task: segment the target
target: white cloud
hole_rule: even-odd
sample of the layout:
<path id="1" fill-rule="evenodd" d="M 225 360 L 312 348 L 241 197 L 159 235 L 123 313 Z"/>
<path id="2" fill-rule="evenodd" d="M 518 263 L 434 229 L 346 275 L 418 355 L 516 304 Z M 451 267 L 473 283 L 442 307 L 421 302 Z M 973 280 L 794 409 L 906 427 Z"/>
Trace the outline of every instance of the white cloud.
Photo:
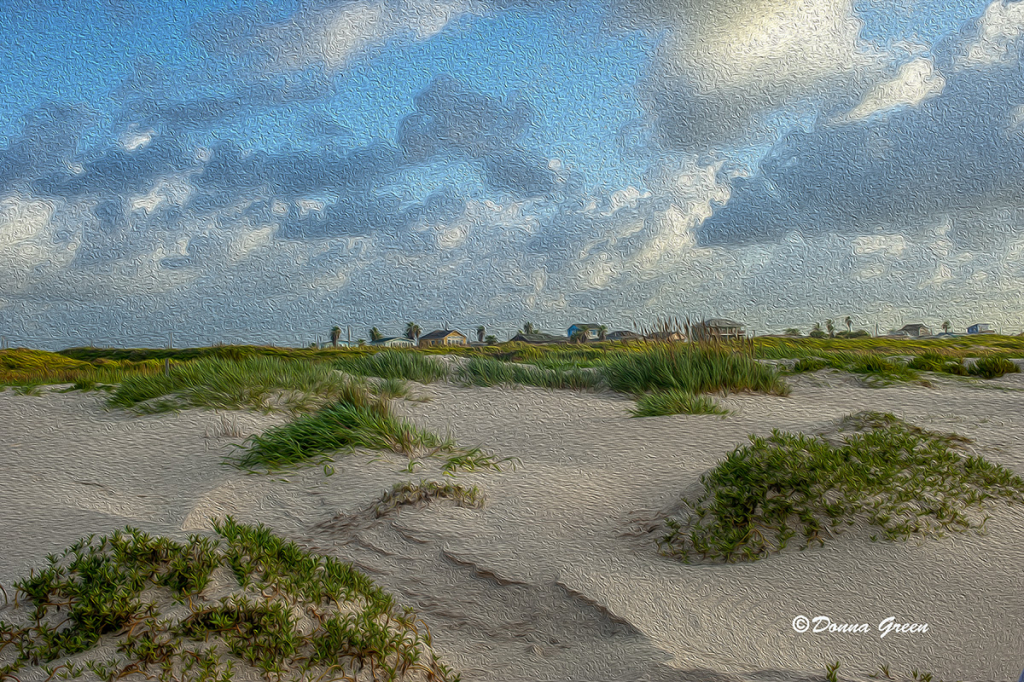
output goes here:
<path id="1" fill-rule="evenodd" d="M 978 22 L 976 30 L 970 41 L 964 44 L 956 60 L 957 64 L 962 67 L 983 67 L 1009 61 L 1015 56 L 1009 47 L 1024 34 L 1024 2 L 1007 2 L 996 0 L 986 10 Z"/>
<path id="2" fill-rule="evenodd" d="M 759 90 L 805 90 L 817 83 L 866 63 L 863 48 L 857 42 L 862 23 L 854 16 L 851 0 L 758 0 L 725 6 L 713 0 L 666 0 L 659 8 L 673 30 L 661 55 L 666 69 L 691 78 L 699 92 Z M 649 3 L 637 0 L 638 12 L 649 8 Z"/>
<path id="3" fill-rule="evenodd" d="M 121 139 L 121 145 L 128 151 L 134 151 L 148 145 L 152 140 L 155 132 L 151 130 L 146 131 L 130 130 L 123 135 Z"/>
<path id="4" fill-rule="evenodd" d="M 474 11 L 470 0 L 452 0 L 435 2 L 426 0 L 363 1 L 340 3 L 321 10 L 300 12 L 286 21 L 264 27 L 257 35 L 256 42 L 270 48 L 275 57 L 269 67 L 274 70 L 296 70 L 319 63 L 332 70 L 344 69 L 353 58 L 371 49 L 382 46 L 390 40 L 408 37 L 420 41 L 426 40 L 442 31 L 452 20 L 465 13 Z"/>
<path id="5" fill-rule="evenodd" d="M 901 106 L 917 106 L 927 98 L 940 94 L 945 86 L 945 80 L 941 74 L 936 72 L 931 59 L 919 58 L 902 65 L 893 79 L 878 84 L 869 91 L 858 105 L 839 120 L 845 122 L 865 119 L 871 115 Z"/>

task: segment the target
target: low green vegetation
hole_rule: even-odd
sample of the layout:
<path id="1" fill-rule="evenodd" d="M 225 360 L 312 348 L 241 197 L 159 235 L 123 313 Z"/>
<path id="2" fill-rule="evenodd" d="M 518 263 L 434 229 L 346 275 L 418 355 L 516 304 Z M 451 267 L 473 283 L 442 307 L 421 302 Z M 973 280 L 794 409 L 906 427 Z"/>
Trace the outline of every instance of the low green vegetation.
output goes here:
<path id="1" fill-rule="evenodd" d="M 1016 373 L 1020 371 L 1016 364 L 1005 358 L 998 356 L 984 356 L 969 364 L 957 357 L 935 352 L 926 352 L 912 359 L 908 366 L 912 369 L 963 376 L 973 376 L 985 379 L 992 379 L 1001 377 L 1009 373 Z"/>
<path id="2" fill-rule="evenodd" d="M 637 407 L 630 413 L 635 417 L 646 417 L 663 416 L 679 414 L 698 414 L 727 415 L 728 411 L 720 406 L 712 399 L 706 396 L 700 396 L 677 390 L 667 390 L 644 395 L 637 400 Z"/>
<path id="3" fill-rule="evenodd" d="M 0 621 L 0 655 L 9 647 L 13 654 L 0 658 L 0 679 L 18 680 L 28 666 L 41 666 L 49 678 L 74 679 L 88 671 L 108 682 L 133 674 L 165 682 L 230 682 L 237 672 L 245 680 L 259 675 L 279 682 L 327 679 L 394 681 L 408 678 L 455 682 L 459 679 L 432 651 L 430 633 L 410 608 L 399 607 L 392 597 L 349 564 L 308 553 L 262 526 L 244 526 L 229 518 L 213 525 L 219 539 L 191 535 L 186 545 L 128 528 L 108 537 L 83 539 L 59 556 L 48 556 L 48 567 L 15 584 L 15 622 Z M 102 660 L 94 651 L 100 645 L 116 645 L 115 654 Z M 170 618 L 163 613 L 176 604 L 188 606 Z M 222 595 L 226 586 L 228 594 L 218 599 L 207 595 L 213 590 Z"/>
<path id="4" fill-rule="evenodd" d="M 795 373 L 815 372 L 827 368 L 862 375 L 866 384 L 870 386 L 884 386 L 897 381 L 922 381 L 915 367 L 896 362 L 875 354 L 865 353 L 834 352 L 825 355 L 804 357 L 797 360 L 790 372 Z"/>
<path id="5" fill-rule="evenodd" d="M 296 411 L 306 410 L 327 400 L 352 393 L 352 384 L 325 364 L 308 361 L 265 357 L 250 357 L 239 361 L 214 358 L 207 358 L 171 365 L 169 376 L 162 373 L 133 375 L 125 378 L 107 400 L 111 407 L 130 408 L 147 413 L 157 413 L 195 407 L 215 409 L 248 409 L 270 410 L 277 406 Z"/>
<path id="6" fill-rule="evenodd" d="M 332 361 L 333 368 L 355 375 L 378 377 L 385 379 L 402 379 L 426 384 L 447 379 L 448 370 L 445 364 L 437 358 L 420 353 L 414 350 L 385 350 L 377 353 L 358 356 L 340 357 Z"/>
<path id="7" fill-rule="evenodd" d="M 732 392 L 751 391 L 788 396 L 789 389 L 775 369 L 758 362 L 746 352 L 738 352 L 726 346 L 711 344 L 675 344 L 657 343 L 641 345 L 630 351 L 610 354 L 604 362 L 603 369 L 609 387 L 613 390 L 640 396 L 649 392 L 666 391 L 677 391 L 694 394 L 716 392 Z"/>
<path id="8" fill-rule="evenodd" d="M 456 378 L 465 385 L 486 386 L 505 386 L 524 385 L 552 389 L 593 390 L 601 385 L 601 377 L 597 373 L 578 368 L 572 369 L 546 369 L 486 358 L 471 358 L 456 371 Z"/>
<path id="9" fill-rule="evenodd" d="M 158 373 L 164 368 L 159 361 L 116 361 L 98 357 L 92 362 L 77 360 L 60 354 L 26 349 L 0 350 L 0 386 L 29 387 L 39 387 L 49 384 L 73 384 L 73 390 L 95 390 L 119 383 L 129 376 Z M 34 389 L 30 389 L 34 393 L 38 392 Z"/>
<path id="10" fill-rule="evenodd" d="M 1024 479 L 975 455 L 964 457 L 951 449 L 965 439 L 941 435 L 908 425 L 890 414 L 862 413 L 847 418 L 838 428 L 848 433 L 835 443 L 823 437 L 774 431 L 769 438 L 750 436 L 750 445 L 737 448 L 720 464 L 700 478 L 706 491 L 698 500 L 683 500 L 689 511 L 688 518 L 666 520 L 667 532 L 659 543 L 663 553 L 685 560 L 756 560 L 783 549 L 795 537 L 807 547 L 862 517 L 890 541 L 945 530 L 963 531 L 984 525 L 966 512 L 971 509 L 978 511 L 989 501 L 1024 502 Z"/>

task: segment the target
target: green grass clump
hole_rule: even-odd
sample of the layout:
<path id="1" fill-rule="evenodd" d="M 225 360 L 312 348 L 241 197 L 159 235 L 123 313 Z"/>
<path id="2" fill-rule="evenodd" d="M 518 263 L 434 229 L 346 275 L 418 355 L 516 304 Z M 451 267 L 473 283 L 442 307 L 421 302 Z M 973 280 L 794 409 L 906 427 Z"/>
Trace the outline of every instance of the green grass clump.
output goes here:
<path id="1" fill-rule="evenodd" d="M 679 414 L 708 414 L 727 415 L 728 411 L 720 406 L 713 400 L 705 396 L 699 396 L 677 390 L 667 390 L 644 395 L 637 400 L 637 407 L 630 413 L 635 417 L 644 417 L 663 416 Z"/>
<path id="2" fill-rule="evenodd" d="M 246 453 L 234 463 L 241 468 L 276 470 L 326 456 L 335 451 L 362 448 L 377 450 L 390 450 L 412 456 L 422 448 L 433 448 L 439 451 L 456 452 L 455 443 L 419 429 L 405 420 L 392 415 L 387 399 L 375 398 L 364 392 L 351 395 L 347 399 L 333 403 L 312 414 L 304 415 L 289 423 L 250 437 L 241 447 Z"/>
<path id="3" fill-rule="evenodd" d="M 975 364 L 967 368 L 967 372 L 972 375 L 987 379 L 998 378 L 1008 373 L 1017 373 L 1020 371 L 1016 364 L 1004 358 L 998 357 L 983 357 L 978 359 Z"/>
<path id="4" fill-rule="evenodd" d="M 378 396 L 387 399 L 403 398 L 408 396 L 410 392 L 409 386 L 405 380 L 400 378 L 390 378 L 382 381 L 374 388 Z"/>
<path id="5" fill-rule="evenodd" d="M 0 679 L 16 679 L 25 666 L 40 666 L 50 677 L 79 678 L 87 671 L 108 682 L 136 673 L 163 682 L 231 682 L 236 666 L 247 680 L 257 674 L 281 682 L 320 679 L 366 679 L 391 682 L 409 677 L 455 682 L 460 679 L 432 653 L 430 636 L 411 609 L 399 607 L 393 598 L 352 566 L 332 558 L 314 555 L 274 535 L 265 526 L 240 526 L 229 516 L 223 524 L 213 522 L 219 540 L 193 535 L 186 545 L 131 529 L 98 539 L 83 539 L 58 556 L 50 555 L 47 568 L 15 584 L 15 614 L 21 622 L 0 621 L 0 653 L 10 645 L 15 655 L 0 666 Z M 216 602 L 203 595 L 216 570 L 224 568 L 238 586 Z M 189 607 L 186 614 L 170 618 L 160 616 L 168 597 Z M 89 653 L 100 644 L 116 645 L 116 656 L 103 660 Z M 46 665 L 74 654 L 79 658 L 56 666 Z M 300 616 L 313 627 L 299 630 Z"/>
<path id="6" fill-rule="evenodd" d="M 859 356 L 851 363 L 846 366 L 846 370 L 856 374 L 868 375 L 875 384 L 882 385 L 895 381 L 912 381 L 920 378 L 915 370 L 899 363 L 890 361 L 877 355 L 866 354 Z"/>
<path id="7" fill-rule="evenodd" d="M 239 361 L 211 358 L 171 364 L 169 377 L 161 373 L 130 376 L 123 380 L 108 400 L 108 406 L 134 409 L 141 412 L 154 413 L 196 407 L 215 409 L 258 409 L 268 411 L 273 409 L 275 397 L 287 408 L 296 411 L 351 392 L 351 384 L 325 364 L 304 360 L 293 360 L 265 357 L 251 357 Z"/>
<path id="8" fill-rule="evenodd" d="M 961 361 L 960 359 L 946 354 L 933 351 L 927 351 L 913 358 L 907 366 L 911 369 L 921 371 L 926 371 L 964 376 L 968 375 L 968 370 Z"/>
<path id="9" fill-rule="evenodd" d="M 524 385 L 551 389 L 592 390 L 600 386 L 601 378 L 596 373 L 574 368 L 564 369 L 544 369 L 487 358 L 472 358 L 458 369 L 456 376 L 464 385 L 487 386 L 505 386 Z"/>
<path id="10" fill-rule="evenodd" d="M 419 483 L 405 482 L 395 484 L 392 489 L 384 494 L 373 509 L 374 515 L 378 518 L 401 506 L 418 504 L 438 499 L 450 499 L 460 506 L 472 508 L 481 508 L 484 503 L 483 493 L 475 486 L 467 487 L 449 482 L 424 481 Z"/>
<path id="11" fill-rule="evenodd" d="M 614 390 L 639 396 L 654 391 L 675 390 L 693 394 L 724 391 L 738 392 L 746 390 L 788 396 L 789 389 L 779 376 L 777 371 L 756 361 L 747 353 L 735 352 L 726 347 L 701 344 L 657 344 L 638 344 L 635 350 L 611 353 L 606 360 L 603 369 L 607 384 Z"/>
<path id="12" fill-rule="evenodd" d="M 832 366 L 832 363 L 820 357 L 809 357 L 805 358 L 800 358 L 794 365 L 791 371 L 794 373 L 815 372 L 828 367 Z"/>
<path id="13" fill-rule="evenodd" d="M 949 448 L 958 439 L 931 433 L 906 424 L 893 416 L 872 413 L 849 418 L 840 428 L 869 427 L 868 431 L 845 436 L 838 446 L 823 438 L 775 431 L 767 438 L 751 436 L 751 444 L 732 451 L 723 462 L 700 478 L 706 491 L 698 500 L 683 500 L 691 512 L 687 520 L 667 519 L 668 532 L 660 542 L 663 553 L 688 561 L 694 554 L 702 559 L 755 560 L 784 549 L 791 538 L 799 536 L 805 547 L 816 541 L 825 544 L 822 535 L 863 516 L 890 540 L 904 539 L 913 534 L 947 530 L 963 531 L 981 526 L 964 513 L 969 506 L 980 509 L 987 500 L 1024 501 L 1024 479 L 977 456 L 962 457 Z"/>
<path id="14" fill-rule="evenodd" d="M 448 371 L 444 363 L 438 359 L 413 350 L 385 350 L 377 353 L 358 356 L 337 358 L 332 364 L 335 368 L 350 374 L 377 377 L 385 379 L 403 379 L 425 384 L 447 379 Z"/>

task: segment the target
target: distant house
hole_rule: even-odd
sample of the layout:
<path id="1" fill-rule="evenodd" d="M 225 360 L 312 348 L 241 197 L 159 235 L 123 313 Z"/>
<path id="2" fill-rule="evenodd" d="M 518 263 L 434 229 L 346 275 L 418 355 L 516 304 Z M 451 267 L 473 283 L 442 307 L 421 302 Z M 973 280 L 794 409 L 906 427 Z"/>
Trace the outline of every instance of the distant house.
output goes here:
<path id="1" fill-rule="evenodd" d="M 680 342 L 685 340 L 685 336 L 681 332 L 675 331 L 661 331 L 657 332 L 652 332 L 643 337 L 646 340 L 662 342 Z"/>
<path id="2" fill-rule="evenodd" d="M 721 318 L 711 318 L 695 325 L 693 329 L 693 337 L 715 338 L 722 340 L 733 340 L 745 338 L 745 332 L 742 324 L 732 320 Z"/>
<path id="3" fill-rule="evenodd" d="M 967 334 L 990 334 L 995 332 L 991 329 L 991 325 L 983 323 L 980 323 L 969 326 L 967 330 Z"/>
<path id="4" fill-rule="evenodd" d="M 633 342 L 643 340 L 642 336 L 634 332 L 628 331 L 617 331 L 606 334 L 606 339 L 610 341 Z"/>
<path id="5" fill-rule="evenodd" d="M 526 334 L 520 332 L 510 339 L 511 342 L 520 342 L 537 345 L 544 344 L 563 344 L 569 341 L 568 337 L 563 337 L 542 333 L 534 333 Z"/>
<path id="6" fill-rule="evenodd" d="M 909 337 L 916 338 L 926 337 L 931 335 L 929 328 L 922 324 L 909 324 L 901 328 L 897 333 L 898 334 L 902 333 Z"/>
<path id="7" fill-rule="evenodd" d="M 372 346 L 393 347 L 413 347 L 417 344 L 412 340 L 404 337 L 385 337 L 375 341 L 370 341 L 368 345 Z"/>
<path id="8" fill-rule="evenodd" d="M 468 346 L 468 338 L 460 332 L 455 330 L 436 330 L 420 337 L 419 342 L 419 347 L 444 346 Z"/>
<path id="9" fill-rule="evenodd" d="M 599 330 L 602 325 L 594 324 L 573 324 L 568 330 L 567 336 L 570 338 L 574 337 L 577 333 L 581 332 L 585 333 L 585 340 L 598 340 L 599 336 Z"/>

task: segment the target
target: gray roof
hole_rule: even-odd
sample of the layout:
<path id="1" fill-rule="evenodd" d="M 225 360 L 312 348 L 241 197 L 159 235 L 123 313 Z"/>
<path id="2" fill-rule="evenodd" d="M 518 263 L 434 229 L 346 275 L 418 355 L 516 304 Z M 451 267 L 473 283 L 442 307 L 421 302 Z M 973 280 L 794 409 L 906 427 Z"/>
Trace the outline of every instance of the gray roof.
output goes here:
<path id="1" fill-rule="evenodd" d="M 425 340 L 442 339 L 452 334 L 458 334 L 463 337 L 468 338 L 463 334 L 455 330 L 436 330 L 419 337 L 421 341 Z"/>
<path id="2" fill-rule="evenodd" d="M 704 324 L 709 327 L 718 328 L 739 328 L 743 327 L 743 324 L 732 320 L 721 318 L 712 318 L 704 321 Z"/>
<path id="3" fill-rule="evenodd" d="M 533 333 L 529 334 L 519 333 L 512 338 L 513 341 L 520 340 L 529 343 L 563 343 L 567 341 L 567 337 L 551 335 L 544 333 Z"/>

